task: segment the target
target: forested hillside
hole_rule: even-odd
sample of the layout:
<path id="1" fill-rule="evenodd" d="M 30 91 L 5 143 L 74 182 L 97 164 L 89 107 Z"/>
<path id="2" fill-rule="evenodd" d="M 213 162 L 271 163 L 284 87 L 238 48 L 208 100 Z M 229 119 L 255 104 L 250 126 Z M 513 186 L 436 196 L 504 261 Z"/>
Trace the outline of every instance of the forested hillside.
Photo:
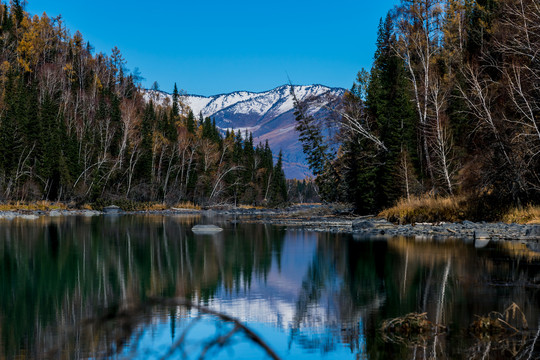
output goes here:
<path id="1" fill-rule="evenodd" d="M 339 152 L 332 153 L 321 139 L 321 129 L 306 111 L 310 104 L 296 102 L 297 128 L 301 131 L 305 149 L 322 193 L 327 200 L 353 200 L 360 213 L 372 213 L 394 204 L 399 199 L 407 199 L 415 195 L 465 196 L 471 201 L 478 201 L 479 207 L 492 209 L 538 203 L 540 198 L 540 3 L 536 0 L 403 0 L 380 24 L 374 63 L 370 72 L 362 70 L 341 106 L 335 110 L 339 117 Z"/>
<path id="2" fill-rule="evenodd" d="M 271 90 L 262 92 L 239 91 L 211 96 L 190 95 L 182 94 L 181 99 L 197 116 L 210 117 L 215 120 L 217 127 L 224 133 L 226 129 L 244 132 L 246 131 L 252 132 L 255 143 L 267 141 L 275 155 L 281 150 L 283 151 L 283 168 L 287 179 L 303 179 L 311 175 L 307 165 L 297 134 L 294 130 L 295 123 L 294 108 L 289 85 L 282 85 Z M 335 102 L 341 98 L 346 89 L 332 88 L 321 85 L 294 85 L 296 96 L 301 100 L 308 98 L 318 98 L 324 106 L 314 109 L 315 115 L 322 116 L 329 105 L 326 100 Z M 149 89 L 144 98 L 154 97 L 157 103 L 172 101 L 172 95 L 161 91 L 157 93 Z"/>
<path id="3" fill-rule="evenodd" d="M 286 201 L 287 191 L 280 157 L 274 167 L 272 152 L 268 146 L 254 144 L 250 134 L 228 133 L 223 137 L 210 118 L 198 119 L 181 100 L 175 85 L 171 103 L 159 104 L 144 101 L 140 88 L 138 71 L 130 72 L 120 51 L 114 47 L 110 56 L 95 51 L 79 32 L 71 36 L 60 18 L 32 16 L 24 11 L 21 1 L 16 0 L 0 8 L 0 200 L 57 200 L 81 203 L 103 200 L 126 199 L 138 201 L 164 201 L 170 204 L 187 201 L 203 204 L 224 202 L 258 204 L 277 204 Z"/>

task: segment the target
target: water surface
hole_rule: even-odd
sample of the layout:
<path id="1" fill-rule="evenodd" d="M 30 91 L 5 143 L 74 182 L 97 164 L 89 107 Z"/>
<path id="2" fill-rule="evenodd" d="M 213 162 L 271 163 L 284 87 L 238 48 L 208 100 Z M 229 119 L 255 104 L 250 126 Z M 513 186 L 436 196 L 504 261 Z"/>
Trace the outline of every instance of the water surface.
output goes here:
<path id="1" fill-rule="evenodd" d="M 242 359 L 265 358 L 265 351 L 230 323 L 192 307 L 157 304 L 156 300 L 184 299 L 238 319 L 257 334 L 283 359 L 403 359 L 534 358 L 540 357 L 540 341 L 536 341 L 540 310 L 540 255 L 518 242 L 490 243 L 480 249 L 458 239 L 441 242 L 400 238 L 388 239 L 355 239 L 349 235 L 310 232 L 258 224 L 244 224 L 222 219 L 193 216 L 101 216 L 44 218 L 35 221 L 19 220 L 0 221 L 0 357 L 101 358 L 197 358 Z M 477 317 L 494 311 L 501 312 L 514 302 L 518 305 L 530 328 L 513 337 L 474 337 L 467 328 Z M 379 328 L 385 319 L 404 315 L 411 312 L 426 312 L 429 320 L 449 326 L 445 334 L 400 340 L 383 338 Z M 218 224 L 225 230 L 217 235 L 194 235 L 190 229 L 194 224 Z"/>

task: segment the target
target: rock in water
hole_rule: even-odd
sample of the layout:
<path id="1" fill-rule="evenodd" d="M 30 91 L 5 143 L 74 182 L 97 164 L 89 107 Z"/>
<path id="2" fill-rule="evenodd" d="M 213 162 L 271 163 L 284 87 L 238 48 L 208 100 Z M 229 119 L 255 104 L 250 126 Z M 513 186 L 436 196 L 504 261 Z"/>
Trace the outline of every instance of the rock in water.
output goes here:
<path id="1" fill-rule="evenodd" d="M 106 214 L 116 214 L 120 213 L 121 210 L 120 207 L 119 207 L 115 205 L 111 205 L 103 208 L 103 212 Z"/>
<path id="2" fill-rule="evenodd" d="M 540 243 L 536 242 L 527 242 L 526 246 L 527 246 L 528 249 L 534 252 L 540 253 Z"/>
<path id="3" fill-rule="evenodd" d="M 221 232 L 223 229 L 217 226 L 213 225 L 197 225 L 192 228 L 192 231 L 196 234 L 215 234 Z"/>
<path id="4" fill-rule="evenodd" d="M 474 232 L 474 242 L 475 248 L 482 248 L 486 246 L 487 246 L 490 241 L 490 236 L 487 232 L 479 230 L 478 230 Z"/>

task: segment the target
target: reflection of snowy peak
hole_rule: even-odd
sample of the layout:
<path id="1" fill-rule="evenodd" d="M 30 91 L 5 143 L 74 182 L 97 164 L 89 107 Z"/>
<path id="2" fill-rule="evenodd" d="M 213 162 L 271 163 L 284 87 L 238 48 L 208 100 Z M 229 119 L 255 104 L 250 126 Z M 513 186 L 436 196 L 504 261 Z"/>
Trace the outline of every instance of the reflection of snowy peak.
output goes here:
<path id="1" fill-rule="evenodd" d="M 304 178 L 309 172 L 298 136 L 295 130 L 294 107 L 289 85 L 284 85 L 269 91 L 258 93 L 241 91 L 207 97 L 195 95 L 184 95 L 183 99 L 197 117 L 201 114 L 205 117 L 215 118 L 217 126 L 224 130 L 231 129 L 253 132 L 255 143 L 268 141 L 275 155 L 282 149 L 284 158 L 284 169 L 288 178 Z M 300 100 L 312 97 L 320 97 L 331 95 L 335 98 L 343 95 L 345 89 L 337 88 L 331 88 L 321 85 L 309 85 L 307 86 L 294 86 L 295 95 Z M 161 92 L 157 93 L 148 91 L 144 96 L 148 99 L 152 98 L 156 101 L 162 103 L 171 102 L 171 95 Z M 311 110 L 315 113 L 323 110 L 319 108 Z"/>

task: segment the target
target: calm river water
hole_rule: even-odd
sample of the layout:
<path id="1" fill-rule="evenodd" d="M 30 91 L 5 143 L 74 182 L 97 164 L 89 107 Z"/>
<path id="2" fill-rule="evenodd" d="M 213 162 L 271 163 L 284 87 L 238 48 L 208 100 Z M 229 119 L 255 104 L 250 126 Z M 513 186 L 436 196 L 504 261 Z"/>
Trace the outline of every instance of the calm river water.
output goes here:
<path id="1" fill-rule="evenodd" d="M 540 357 L 538 330 L 540 315 L 540 255 L 519 242 L 477 244 L 454 240 L 442 242 L 401 238 L 389 239 L 356 239 L 349 235 L 311 232 L 267 225 L 234 223 L 227 219 L 181 216 L 45 217 L 35 220 L 0 220 L 0 358 L 82 358 L 159 359 L 164 358 L 263 359 L 267 352 L 232 324 L 200 309 L 177 304 L 162 304 L 171 299 L 184 299 L 239 320 L 253 331 L 283 359 L 507 359 L 511 358 L 536 359 Z M 447 325 L 448 331 L 438 336 L 428 335 L 410 338 L 384 338 L 380 330 L 383 321 L 413 312 L 425 312 L 431 321 Z M 511 336 L 472 335 L 468 328 L 477 316 L 506 310 L 513 302 L 522 310 L 514 313 L 520 322 L 527 321 L 528 329 Z M 191 230 L 192 225 L 213 223 L 225 230 L 217 235 L 194 235 Z"/>

